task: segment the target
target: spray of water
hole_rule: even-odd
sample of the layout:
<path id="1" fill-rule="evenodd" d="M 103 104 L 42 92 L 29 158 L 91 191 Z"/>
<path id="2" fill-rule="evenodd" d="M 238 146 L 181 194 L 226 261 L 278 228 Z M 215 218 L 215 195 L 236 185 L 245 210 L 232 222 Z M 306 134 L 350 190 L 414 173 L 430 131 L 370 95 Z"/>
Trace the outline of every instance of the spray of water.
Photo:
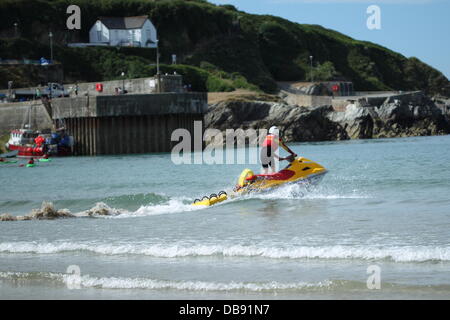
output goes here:
<path id="1" fill-rule="evenodd" d="M 150 216 L 194 211 L 207 209 L 209 207 L 196 206 L 192 206 L 193 199 L 186 197 L 178 197 L 174 198 L 166 197 L 160 199 L 155 203 L 150 203 L 146 205 L 141 205 L 137 210 L 133 211 L 112 207 L 103 202 L 97 202 L 93 207 L 88 210 L 76 213 L 72 213 L 67 209 L 61 209 L 57 210 L 51 202 L 43 202 L 41 208 L 37 209 L 33 209 L 31 213 L 21 216 L 14 216 L 7 213 L 0 215 L 0 221 L 48 220 L 60 218 L 88 217 L 95 218 L 124 218 Z M 262 192 L 243 195 L 233 195 L 233 190 L 226 190 L 230 196 L 228 200 L 213 207 L 228 205 L 236 201 L 246 201 L 254 199 L 285 200 L 322 200 L 345 199 L 370 198 L 366 195 L 356 189 L 350 190 L 343 188 L 338 182 L 334 181 L 335 183 L 314 185 L 302 183 L 303 184 L 289 184 L 281 186 L 275 189 Z"/>

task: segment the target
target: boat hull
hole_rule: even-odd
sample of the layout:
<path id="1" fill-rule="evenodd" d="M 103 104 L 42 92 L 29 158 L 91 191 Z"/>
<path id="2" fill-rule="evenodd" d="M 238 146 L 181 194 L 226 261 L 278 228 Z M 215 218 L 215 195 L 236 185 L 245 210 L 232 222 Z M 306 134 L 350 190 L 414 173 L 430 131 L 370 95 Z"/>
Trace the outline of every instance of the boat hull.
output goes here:
<path id="1" fill-rule="evenodd" d="M 44 156 L 45 154 L 44 149 L 41 147 L 36 147 L 20 146 L 18 150 L 18 152 L 17 157 L 22 158 L 40 158 Z M 72 151 L 70 147 L 64 147 L 58 146 L 56 150 L 55 151 L 49 150 L 48 155 L 61 157 L 66 156 L 70 156 L 72 155 Z"/>
<path id="2" fill-rule="evenodd" d="M 6 145 L 5 145 L 8 150 L 11 151 L 19 150 L 20 146 L 21 145 L 16 145 L 7 143 Z"/>

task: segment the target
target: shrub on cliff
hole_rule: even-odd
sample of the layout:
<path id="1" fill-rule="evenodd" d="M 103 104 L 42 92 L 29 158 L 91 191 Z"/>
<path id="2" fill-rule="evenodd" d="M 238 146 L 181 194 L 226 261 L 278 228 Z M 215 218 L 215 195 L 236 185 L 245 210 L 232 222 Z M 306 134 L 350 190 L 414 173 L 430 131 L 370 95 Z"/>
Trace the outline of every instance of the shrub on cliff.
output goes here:
<path id="1" fill-rule="evenodd" d="M 316 81 L 326 81 L 333 80 L 338 74 L 332 62 L 328 61 L 324 62 L 326 63 L 320 64 L 320 62 L 317 66 L 313 66 L 313 67 L 310 73 L 309 72 L 307 78 L 310 82 L 313 78 Z M 312 75 L 312 79 L 311 78 Z"/>

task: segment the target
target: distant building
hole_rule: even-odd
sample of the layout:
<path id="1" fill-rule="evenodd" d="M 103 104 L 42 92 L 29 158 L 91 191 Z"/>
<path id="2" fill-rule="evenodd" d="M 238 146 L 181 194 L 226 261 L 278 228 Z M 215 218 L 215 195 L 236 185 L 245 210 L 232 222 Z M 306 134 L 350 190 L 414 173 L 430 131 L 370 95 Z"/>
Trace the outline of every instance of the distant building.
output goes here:
<path id="1" fill-rule="evenodd" d="M 95 45 L 126 46 L 156 48 L 157 44 L 157 30 L 147 16 L 135 16 L 133 17 L 100 17 L 92 27 L 89 33 L 90 44 Z"/>

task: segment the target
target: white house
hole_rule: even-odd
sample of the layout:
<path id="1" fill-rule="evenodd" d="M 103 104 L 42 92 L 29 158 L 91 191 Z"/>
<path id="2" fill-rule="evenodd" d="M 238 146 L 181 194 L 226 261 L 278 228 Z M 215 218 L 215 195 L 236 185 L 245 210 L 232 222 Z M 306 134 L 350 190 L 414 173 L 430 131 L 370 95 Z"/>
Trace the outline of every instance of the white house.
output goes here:
<path id="1" fill-rule="evenodd" d="M 90 43 L 94 45 L 127 46 L 131 46 L 156 48 L 157 44 L 157 33 L 156 29 L 147 16 L 135 16 L 133 17 L 100 17 L 91 28 L 89 33 Z"/>

